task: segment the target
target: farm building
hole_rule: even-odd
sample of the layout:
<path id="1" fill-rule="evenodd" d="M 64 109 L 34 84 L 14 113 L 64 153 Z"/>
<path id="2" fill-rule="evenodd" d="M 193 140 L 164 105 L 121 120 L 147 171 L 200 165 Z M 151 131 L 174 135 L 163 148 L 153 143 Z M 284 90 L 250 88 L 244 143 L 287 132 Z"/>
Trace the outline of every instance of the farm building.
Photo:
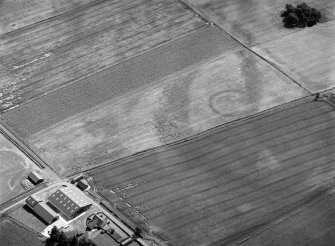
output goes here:
<path id="1" fill-rule="evenodd" d="M 107 225 L 108 221 L 108 218 L 103 213 L 99 212 L 99 213 L 94 214 L 93 218 L 88 218 L 88 224 L 87 222 L 88 227 L 93 228 L 98 228 L 96 227 L 102 228 Z"/>
<path id="2" fill-rule="evenodd" d="M 90 209 L 91 205 L 80 191 L 75 190 L 68 187 L 61 187 L 63 188 L 59 189 L 49 197 L 49 200 L 50 204 L 60 211 L 67 219 L 71 219 L 75 217 L 85 210 Z"/>
<path id="3" fill-rule="evenodd" d="M 37 184 L 41 182 L 43 182 L 44 179 L 43 178 L 41 175 L 34 171 L 32 172 L 30 172 L 28 176 L 29 180 L 30 180 L 34 183 L 32 184 Z"/>
<path id="4" fill-rule="evenodd" d="M 56 212 L 51 209 L 48 205 L 43 202 L 40 202 L 31 196 L 29 196 L 26 200 L 26 204 L 45 222 L 48 224 L 51 224 L 59 218 L 59 217 Z"/>
<path id="5" fill-rule="evenodd" d="M 80 180 L 77 182 L 77 186 L 80 190 L 84 190 L 83 191 L 87 189 L 89 186 L 84 180 Z"/>

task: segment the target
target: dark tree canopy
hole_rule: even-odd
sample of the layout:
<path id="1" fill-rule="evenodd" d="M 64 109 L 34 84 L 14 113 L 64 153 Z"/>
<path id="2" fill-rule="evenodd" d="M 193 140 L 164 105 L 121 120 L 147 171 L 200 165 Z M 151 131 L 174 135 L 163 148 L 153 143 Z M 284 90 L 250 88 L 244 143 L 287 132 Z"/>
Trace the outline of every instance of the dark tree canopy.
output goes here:
<path id="1" fill-rule="evenodd" d="M 295 8 L 294 6 L 290 4 L 286 4 L 285 10 L 282 12 L 281 17 L 283 17 L 283 22 L 285 27 L 288 28 L 294 28 L 296 27 L 301 28 L 310 27 L 317 24 L 317 22 L 319 22 L 321 15 L 320 11 L 319 11 L 314 8 L 309 7 L 304 1 L 302 4 L 298 4 Z"/>
<path id="2" fill-rule="evenodd" d="M 82 238 L 78 239 L 78 238 L 76 235 L 72 237 L 67 237 L 65 233 L 60 231 L 57 227 L 53 227 L 50 233 L 50 239 L 49 237 L 46 241 L 46 246 L 96 246 L 96 244 L 89 239 L 85 238 L 86 237 Z"/>

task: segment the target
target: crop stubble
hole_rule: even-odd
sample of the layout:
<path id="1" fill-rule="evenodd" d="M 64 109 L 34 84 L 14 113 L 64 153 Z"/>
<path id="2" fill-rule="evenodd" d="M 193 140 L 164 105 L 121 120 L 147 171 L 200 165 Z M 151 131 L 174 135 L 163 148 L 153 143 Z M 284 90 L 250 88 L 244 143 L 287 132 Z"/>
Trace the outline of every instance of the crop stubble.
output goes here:
<path id="1" fill-rule="evenodd" d="M 237 0 L 222 1 L 216 0 L 184 0 L 201 11 L 224 30 L 242 43 L 286 73 L 290 77 L 309 91 L 314 93 L 320 91 L 329 89 L 335 86 L 334 66 L 335 66 L 334 54 L 335 48 L 335 30 L 334 26 L 335 12 L 335 2 L 331 0 L 309 0 L 305 1 L 309 6 L 317 8 L 322 13 L 321 22 L 310 28 L 294 28 L 288 29 L 284 27 L 280 15 L 287 1 L 281 0 L 253 0 L 249 1 Z M 290 2 L 292 5 L 300 4 L 302 1 L 295 0 Z"/>
<path id="2" fill-rule="evenodd" d="M 335 21 L 328 21 L 330 22 L 322 23 L 299 32 L 253 47 L 253 50 L 287 73 L 290 77 L 294 79 L 305 88 L 312 92 L 317 92 L 329 89 L 335 87 Z"/>
<path id="3" fill-rule="evenodd" d="M 314 102 L 309 98 L 296 103 L 275 113 L 270 113 L 227 127 L 223 126 L 185 142 L 165 147 L 158 150 L 90 171 L 89 174 L 93 176 L 100 193 L 148 230 L 153 229 L 153 234 L 165 236 L 172 245 L 204 245 L 210 243 L 214 245 L 222 245 L 228 237 L 277 216 L 312 196 L 317 189 L 321 190 L 332 182 L 335 170 L 332 164 L 334 160 L 334 108 L 323 102 Z"/>
<path id="4" fill-rule="evenodd" d="M 161 44 L 185 35 L 204 26 L 203 22 L 190 11 L 184 8 L 178 1 L 170 0 L 126 0 L 124 1 L 102 1 L 87 8 L 82 8 L 72 11 L 1 36 L 0 41 L 0 102 L 1 110 L 9 109 L 17 105 L 36 98 L 42 95 L 79 79 L 149 50 Z"/>

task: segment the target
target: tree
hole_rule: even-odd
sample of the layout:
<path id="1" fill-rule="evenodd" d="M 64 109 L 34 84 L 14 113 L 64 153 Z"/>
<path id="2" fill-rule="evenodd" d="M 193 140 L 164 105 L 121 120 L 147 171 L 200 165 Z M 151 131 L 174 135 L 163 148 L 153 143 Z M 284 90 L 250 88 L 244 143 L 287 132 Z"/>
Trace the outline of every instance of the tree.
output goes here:
<path id="1" fill-rule="evenodd" d="M 79 240 L 79 246 L 96 246 L 96 244 L 89 239 L 85 238 L 83 238 Z"/>
<path id="2" fill-rule="evenodd" d="M 71 238 L 67 238 L 66 234 L 62 231 L 59 236 L 58 238 L 57 245 L 58 246 L 67 246 L 68 244 L 69 241 L 70 243 Z"/>
<path id="3" fill-rule="evenodd" d="M 74 236 L 74 238 L 73 236 L 69 245 L 70 246 L 79 246 L 79 242 L 77 236 Z"/>
<path id="4" fill-rule="evenodd" d="M 84 237 L 79 240 L 78 239 L 77 235 L 75 235 L 72 237 L 67 237 L 65 233 L 61 231 L 55 226 L 54 226 L 51 231 L 50 234 L 50 239 L 49 237 L 46 241 L 46 246 L 96 246 L 96 244 L 89 239 Z"/>
<path id="5" fill-rule="evenodd" d="M 46 246 L 52 246 L 56 244 L 57 243 L 61 233 L 59 229 L 55 226 L 54 226 L 51 231 L 50 234 L 50 239 L 49 237 L 46 241 Z"/>

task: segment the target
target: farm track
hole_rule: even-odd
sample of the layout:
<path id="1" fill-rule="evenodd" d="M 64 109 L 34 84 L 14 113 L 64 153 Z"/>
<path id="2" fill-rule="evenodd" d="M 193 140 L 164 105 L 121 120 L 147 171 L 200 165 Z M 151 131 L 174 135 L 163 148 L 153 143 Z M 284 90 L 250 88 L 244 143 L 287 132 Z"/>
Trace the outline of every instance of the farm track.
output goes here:
<path id="1" fill-rule="evenodd" d="M 0 76 L 2 93 L 1 100 L 2 111 L 11 108 L 68 84 L 79 79 L 95 73 L 146 51 L 164 43 L 185 35 L 206 25 L 190 11 L 185 9 L 178 2 L 171 0 L 167 1 L 155 0 L 155 5 L 146 0 L 138 0 L 136 1 L 103 1 L 88 8 L 79 9 L 71 14 L 64 14 L 43 22 L 1 36 Z"/>
<path id="2" fill-rule="evenodd" d="M 4 136 L 15 146 L 27 156 L 40 168 L 42 169 L 46 167 L 47 166 L 42 159 L 28 147 L 26 143 L 22 142 L 22 140 L 23 139 L 19 138 L 12 133 L 15 131 L 7 129 L 9 128 L 1 119 L 0 122 L 0 134 L 2 134 Z"/>
<path id="3" fill-rule="evenodd" d="M 245 230 L 276 216 L 291 207 L 309 197 L 316 190 L 333 183 L 335 169 L 333 168 L 335 143 L 334 137 L 334 108 L 323 102 L 309 102 L 305 100 L 274 113 L 266 114 L 229 127 L 216 128 L 208 133 L 188 141 L 161 148 L 157 151 L 145 154 L 89 171 L 89 175 L 93 176 L 99 192 L 111 202 L 115 202 L 124 213 L 128 214 L 136 221 L 142 221 L 136 214 L 142 215 L 150 222 L 167 232 L 173 245 L 200 245 L 204 243 L 222 242 L 225 238 Z"/>

